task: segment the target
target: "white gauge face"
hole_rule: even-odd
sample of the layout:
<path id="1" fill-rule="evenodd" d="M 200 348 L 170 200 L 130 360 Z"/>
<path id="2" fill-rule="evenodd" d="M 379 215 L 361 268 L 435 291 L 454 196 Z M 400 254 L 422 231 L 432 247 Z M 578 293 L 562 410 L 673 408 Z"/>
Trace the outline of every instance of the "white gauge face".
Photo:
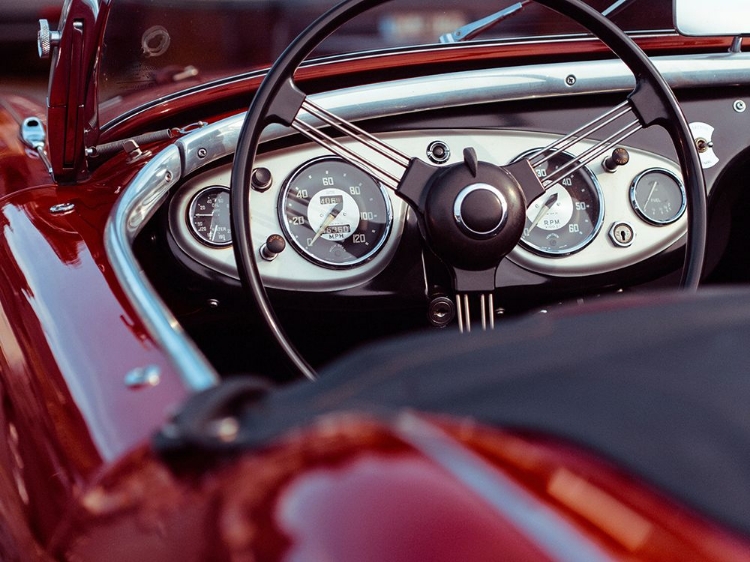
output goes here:
<path id="1" fill-rule="evenodd" d="M 348 239 L 356 231 L 360 218 L 360 211 L 356 201 L 349 193 L 337 188 L 328 188 L 320 191 L 311 197 L 307 209 L 307 219 L 314 234 L 308 242 L 308 247 L 312 246 L 318 238 L 330 241 L 340 241 Z"/>
<path id="2" fill-rule="evenodd" d="M 636 177 L 631 187 L 631 204 L 639 216 L 647 222 L 656 225 L 663 225 L 670 224 L 678 220 L 684 213 L 686 206 L 686 193 L 681 181 L 675 174 L 662 169 L 651 169 L 643 172 Z"/>
<path id="3" fill-rule="evenodd" d="M 596 177 L 587 167 L 583 167 L 559 179 L 528 206 L 526 214 L 526 222 L 520 244 L 537 254 L 553 256 L 564 256 L 581 250 L 592 241 L 600 229 L 603 219 L 602 196 Z M 535 167 L 535 171 L 542 182 L 558 170 L 567 168 L 575 157 L 564 152 L 555 152 L 544 163 Z M 514 161 L 537 153 L 536 149 L 518 156 Z"/>
<path id="4" fill-rule="evenodd" d="M 541 196 L 534 200 L 528 208 L 526 214 L 529 226 L 534 225 L 534 227 L 547 231 L 555 231 L 567 225 L 570 221 L 573 215 L 574 207 L 574 203 L 571 196 L 565 188 L 559 184 L 557 184 L 550 188 Z M 556 196 L 556 198 L 552 204 L 546 203 Z"/>

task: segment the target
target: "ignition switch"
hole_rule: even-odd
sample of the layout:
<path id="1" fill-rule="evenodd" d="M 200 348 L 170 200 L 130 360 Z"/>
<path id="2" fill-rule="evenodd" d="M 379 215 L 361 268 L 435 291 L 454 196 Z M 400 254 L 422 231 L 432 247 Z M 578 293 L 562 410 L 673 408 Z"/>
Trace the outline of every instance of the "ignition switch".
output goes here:
<path id="1" fill-rule="evenodd" d="M 623 222 L 618 222 L 613 225 L 609 232 L 610 238 L 615 245 L 619 247 L 628 247 L 632 244 L 634 237 L 634 230 L 630 224 Z"/>

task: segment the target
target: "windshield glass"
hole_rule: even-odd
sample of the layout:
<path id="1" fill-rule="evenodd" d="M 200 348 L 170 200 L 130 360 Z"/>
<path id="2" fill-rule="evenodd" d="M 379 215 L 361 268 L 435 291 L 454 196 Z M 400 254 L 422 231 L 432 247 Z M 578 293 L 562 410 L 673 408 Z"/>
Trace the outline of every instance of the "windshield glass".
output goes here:
<path id="1" fill-rule="evenodd" d="M 111 114 L 114 105 L 120 110 L 136 107 L 154 98 L 198 84 L 268 66 L 299 32 L 334 3 L 330 0 L 113 0 L 107 23 L 99 76 L 99 96 L 103 118 Z M 355 19 L 326 40 L 314 54 L 320 56 L 439 42 L 440 36 L 515 4 L 519 0 L 443 0 L 436 6 L 435 0 L 394 0 Z M 566 18 L 531 1 L 520 10 L 478 35 L 475 40 L 529 38 L 583 33 L 582 29 Z M 630 33 L 672 29 L 671 0 L 585 0 L 594 8 L 607 14 L 613 22 Z"/>

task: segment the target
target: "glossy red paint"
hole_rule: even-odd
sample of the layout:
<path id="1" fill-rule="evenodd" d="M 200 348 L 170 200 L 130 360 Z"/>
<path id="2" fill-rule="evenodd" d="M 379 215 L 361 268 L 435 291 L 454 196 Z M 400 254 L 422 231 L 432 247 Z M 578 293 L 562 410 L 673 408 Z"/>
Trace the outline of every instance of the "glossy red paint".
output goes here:
<path id="1" fill-rule="evenodd" d="M 391 52 L 362 58 L 337 60 L 301 67 L 294 77 L 306 93 L 314 93 L 323 83 L 328 90 L 338 84 L 344 85 L 356 78 L 358 82 L 379 81 L 383 71 L 398 68 L 402 76 L 419 75 L 437 71 L 459 70 L 476 63 L 509 65 L 520 60 L 539 62 L 544 59 L 553 60 L 568 55 L 590 57 L 608 56 L 609 49 L 596 39 L 585 40 L 555 40 L 531 43 L 521 42 L 504 45 L 501 50 L 497 45 L 458 44 L 431 50 L 426 49 L 395 53 Z M 122 119 L 116 119 L 121 115 L 122 105 L 102 110 L 100 117 L 102 128 L 100 142 L 106 142 L 152 130 L 154 121 L 164 126 L 184 126 L 195 118 L 185 116 L 188 111 L 192 116 L 219 102 L 235 109 L 212 116 L 212 121 L 247 109 L 250 96 L 261 83 L 264 74 L 253 74 L 245 78 L 204 88 L 199 91 L 166 98 L 161 102 L 141 111 L 135 112 Z M 731 38 L 688 38 L 677 35 L 642 36 L 635 41 L 651 55 L 668 55 L 684 50 L 695 52 L 726 52 L 731 45 Z M 745 45 L 750 44 L 750 40 L 745 40 Z"/>
<path id="2" fill-rule="evenodd" d="M 145 448 L 132 454 L 80 495 L 80 504 L 55 542 L 54 552 L 64 560 L 126 560 L 141 559 L 261 561 L 292 560 L 362 561 L 375 560 L 550 560 L 506 515 L 436 461 L 414 448 L 398 429 L 399 419 L 384 422 L 353 415 L 334 415 L 273 445 L 267 450 L 246 454 L 229 465 L 219 460 L 209 470 L 185 470 L 187 458 L 181 458 L 182 470 L 177 474 Z M 750 559 L 750 543 L 715 525 L 589 453 L 543 436 L 515 434 L 451 419 L 431 419 L 431 423 L 466 454 L 479 461 L 488 472 L 510 480 L 538 510 L 552 512 L 553 518 L 606 559 L 628 561 L 738 561 Z"/>
<path id="3" fill-rule="evenodd" d="M 8 451 L 18 469 L 14 494 L 27 515 L 27 525 L 35 534 L 35 540 L 43 546 L 51 538 L 73 498 L 94 474 L 144 440 L 167 419 L 171 411 L 187 397 L 187 391 L 130 306 L 113 273 L 104 250 L 103 229 L 120 190 L 137 171 L 117 158 L 99 170 L 89 183 L 71 188 L 44 186 L 17 191 L 0 200 L 0 386 L 3 398 L 2 419 L 5 434 L 16 435 L 17 451 Z M 127 388 L 123 380 L 130 370 L 152 365 L 160 369 L 162 376 L 159 385 L 140 389 Z M 75 205 L 69 212 L 54 213 L 51 207 L 65 202 Z"/>

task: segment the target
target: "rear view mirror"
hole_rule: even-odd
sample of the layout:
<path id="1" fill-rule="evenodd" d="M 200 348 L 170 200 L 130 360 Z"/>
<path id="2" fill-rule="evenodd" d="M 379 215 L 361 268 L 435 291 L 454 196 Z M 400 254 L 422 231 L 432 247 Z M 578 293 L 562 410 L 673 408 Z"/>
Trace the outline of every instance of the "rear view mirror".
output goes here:
<path id="1" fill-rule="evenodd" d="M 750 34 L 750 1 L 746 0 L 674 0 L 674 11 L 675 27 L 682 35 L 693 36 L 737 36 Z"/>

